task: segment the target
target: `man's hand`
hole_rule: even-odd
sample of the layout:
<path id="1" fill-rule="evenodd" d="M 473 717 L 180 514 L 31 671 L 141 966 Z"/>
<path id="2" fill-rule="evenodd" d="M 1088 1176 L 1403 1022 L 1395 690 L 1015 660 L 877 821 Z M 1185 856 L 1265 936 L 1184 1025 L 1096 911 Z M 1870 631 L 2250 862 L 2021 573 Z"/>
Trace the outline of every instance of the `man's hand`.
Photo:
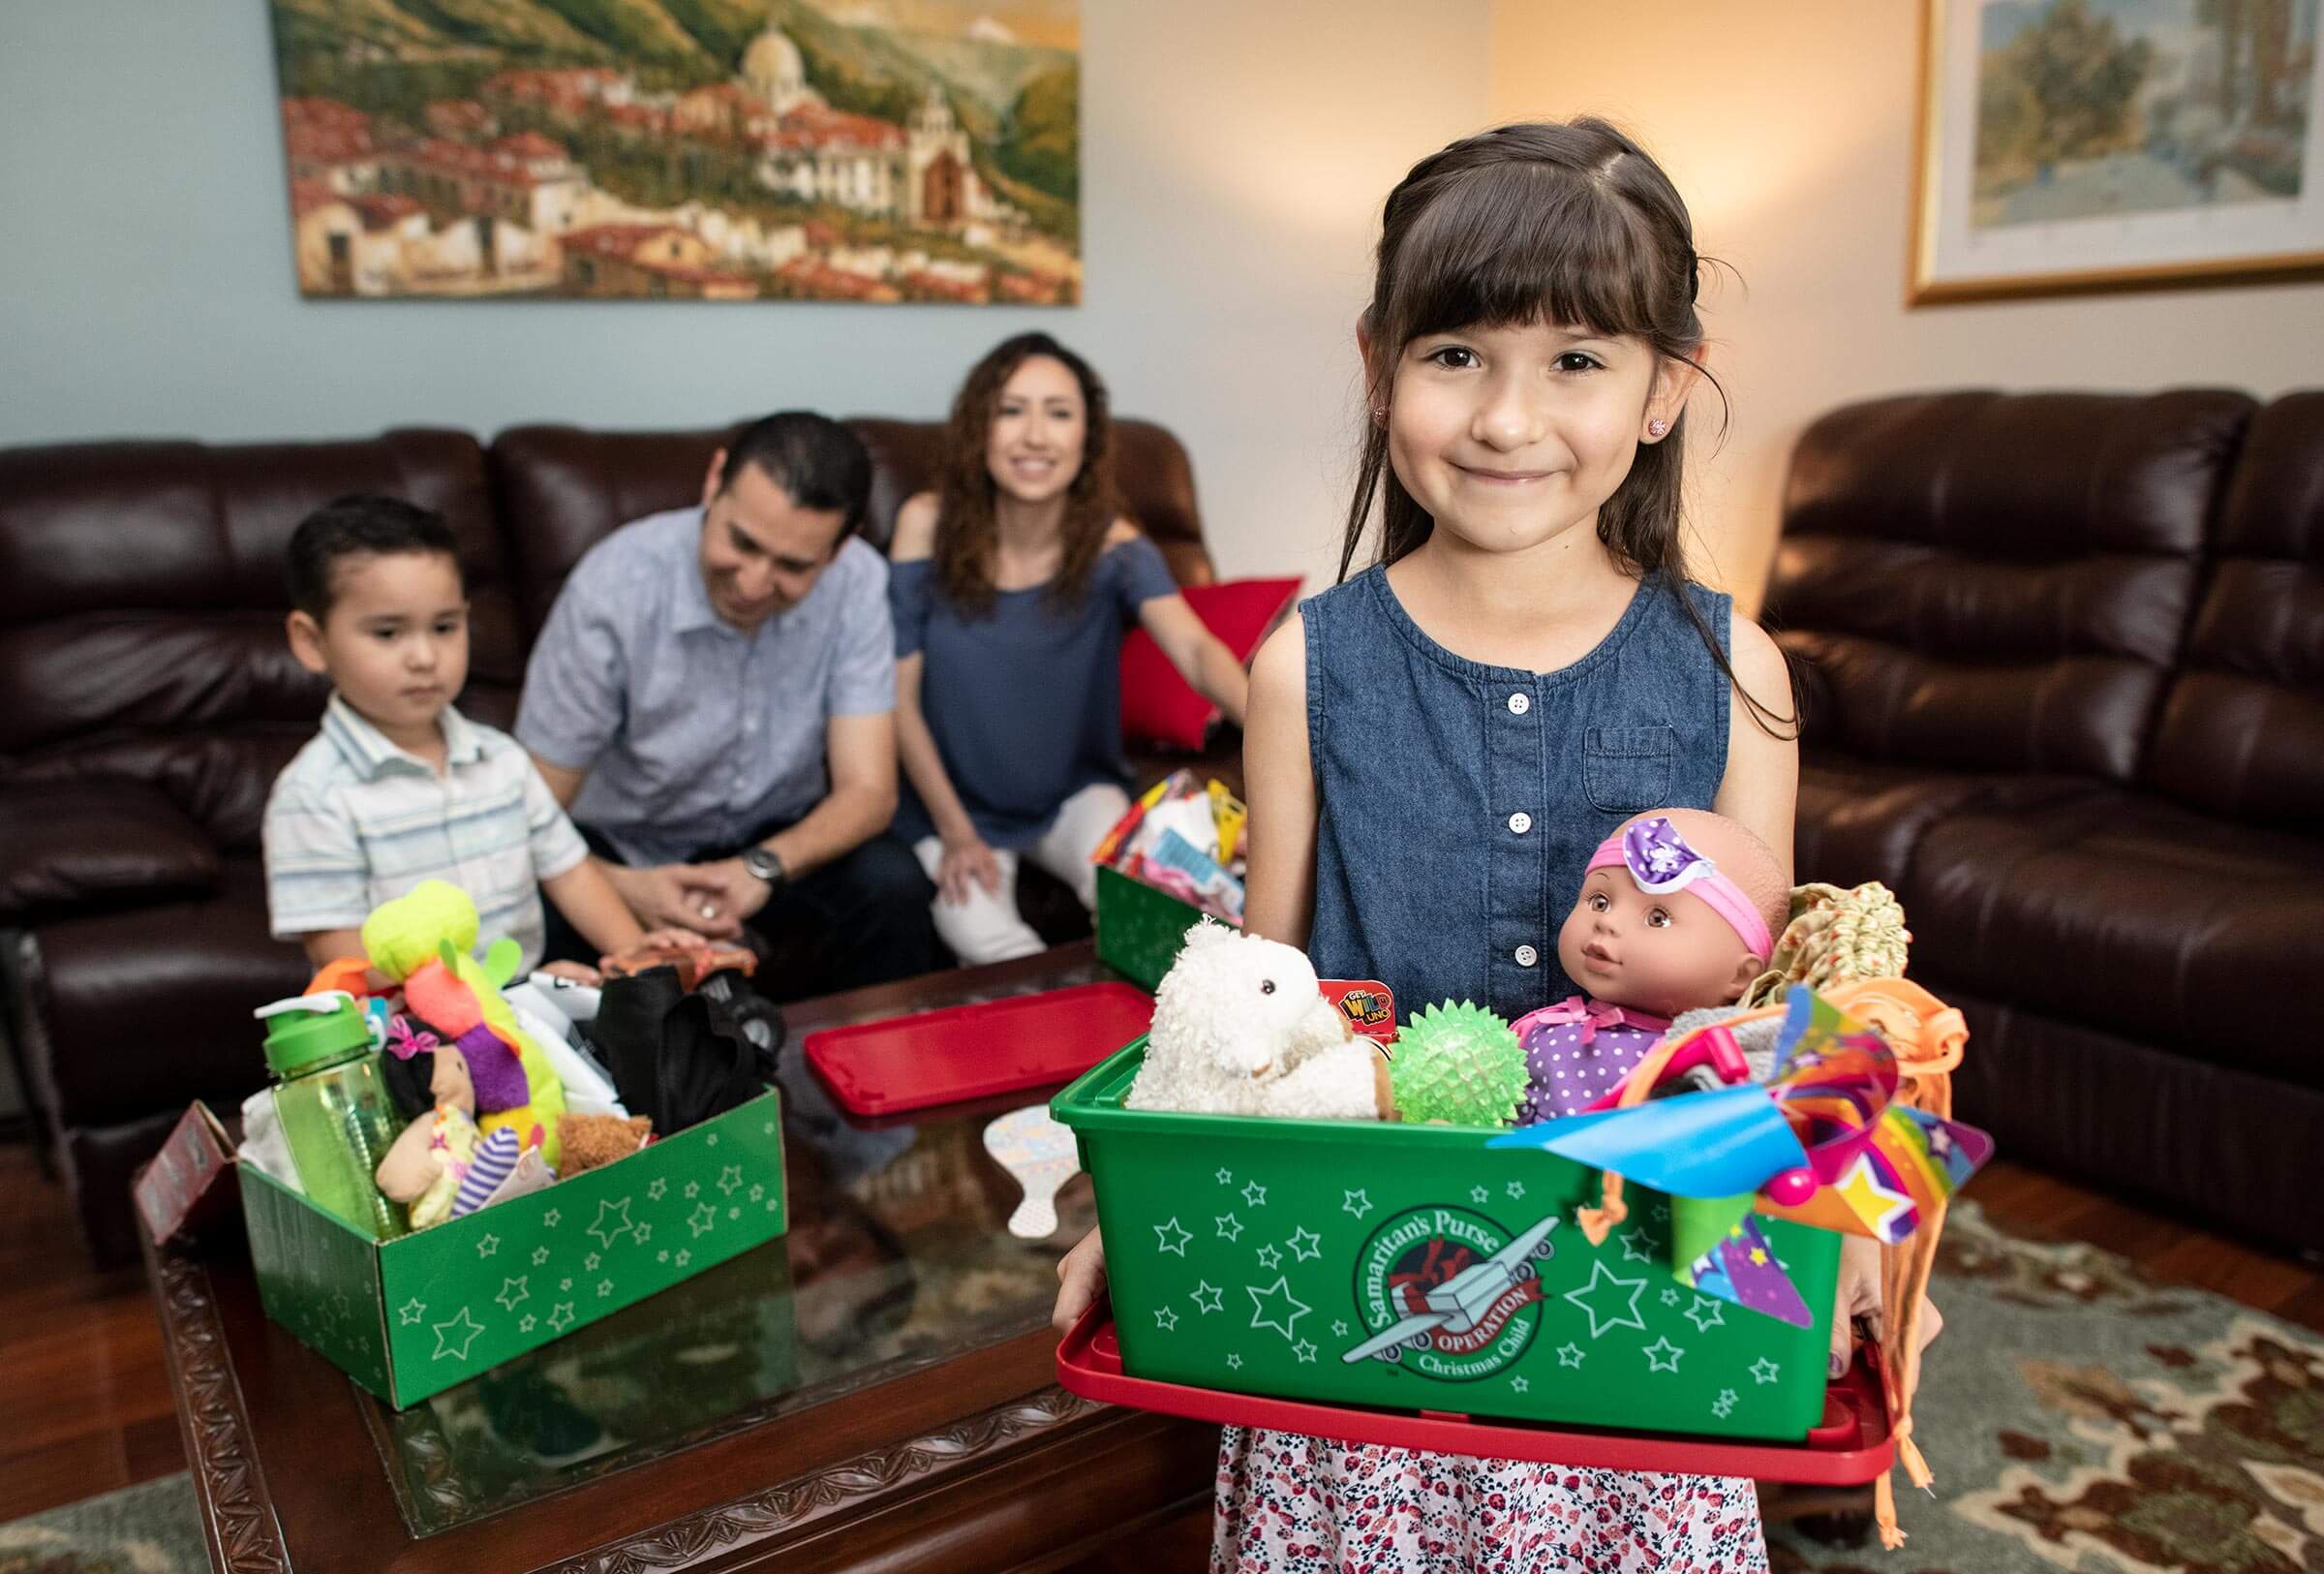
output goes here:
<path id="1" fill-rule="evenodd" d="M 1060 1334 L 1068 1332 L 1103 1291 L 1106 1281 L 1104 1251 L 1099 1232 L 1094 1228 L 1058 1262 L 1057 1272 L 1061 1286 L 1053 1311 L 1053 1324 Z"/>
<path id="2" fill-rule="evenodd" d="M 700 894 L 700 905 L 713 909 L 719 918 L 731 918 L 738 930 L 742 921 L 756 913 L 769 900 L 772 888 L 769 882 L 750 873 L 739 856 L 702 864 L 684 866 L 683 872 L 689 889 Z M 713 932 L 697 924 L 704 934 Z"/>
<path id="3" fill-rule="evenodd" d="M 640 869 L 608 866 L 607 875 L 640 924 L 651 930 L 676 928 L 712 939 L 728 940 L 740 935 L 741 918 L 729 910 L 723 884 L 701 880 L 698 866 L 665 865 Z"/>
<path id="4" fill-rule="evenodd" d="M 945 839 L 935 880 L 945 902 L 956 907 L 968 901 L 972 885 L 982 886 L 987 893 L 997 893 L 1000 881 L 1000 868 L 992 849 L 972 832 L 959 840 Z"/>

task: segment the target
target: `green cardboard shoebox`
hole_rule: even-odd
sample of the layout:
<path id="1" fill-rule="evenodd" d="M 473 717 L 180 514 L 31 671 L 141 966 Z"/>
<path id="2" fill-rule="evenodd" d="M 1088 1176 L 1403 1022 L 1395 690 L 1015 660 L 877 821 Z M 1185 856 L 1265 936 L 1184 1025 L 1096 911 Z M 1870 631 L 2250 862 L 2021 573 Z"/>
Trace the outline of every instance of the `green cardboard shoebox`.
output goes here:
<path id="1" fill-rule="evenodd" d="M 779 1093 L 771 1089 L 748 1102 L 605 1166 L 403 1237 L 377 1242 L 251 1165 L 240 1165 L 243 1207 L 262 1304 L 266 1313 L 370 1391 L 402 1409 L 784 1233 L 787 1226 Z"/>

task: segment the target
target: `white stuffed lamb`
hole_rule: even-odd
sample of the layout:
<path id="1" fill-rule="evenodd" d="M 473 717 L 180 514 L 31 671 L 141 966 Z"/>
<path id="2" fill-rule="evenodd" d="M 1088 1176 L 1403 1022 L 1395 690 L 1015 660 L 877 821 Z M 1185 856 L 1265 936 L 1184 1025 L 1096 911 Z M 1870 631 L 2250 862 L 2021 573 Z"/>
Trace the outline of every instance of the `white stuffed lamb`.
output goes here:
<path id="1" fill-rule="evenodd" d="M 1314 970 L 1301 952 L 1207 919 L 1187 932 L 1184 948 L 1159 985 L 1144 1065 L 1125 1101 L 1130 1108 L 1309 1118 L 1380 1118 L 1387 1110 L 1383 1063 L 1368 1040 L 1354 1038 L 1342 1013 L 1322 996 Z"/>

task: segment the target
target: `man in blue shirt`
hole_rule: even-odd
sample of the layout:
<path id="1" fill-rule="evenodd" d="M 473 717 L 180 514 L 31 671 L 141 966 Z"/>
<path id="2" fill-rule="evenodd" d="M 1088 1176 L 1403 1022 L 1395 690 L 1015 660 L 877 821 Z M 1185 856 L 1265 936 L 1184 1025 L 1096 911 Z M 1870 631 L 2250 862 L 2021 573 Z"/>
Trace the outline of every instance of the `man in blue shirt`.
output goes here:
<path id="1" fill-rule="evenodd" d="M 871 458 L 852 432 L 819 415 L 786 411 L 751 424 L 711 459 L 701 507 L 653 515 L 626 525 L 590 549 L 567 579 L 531 657 L 516 730 L 554 794 L 566 805 L 640 922 L 732 939 L 745 924 L 829 956 L 830 972 L 812 978 L 762 980 L 777 997 L 795 997 L 926 972 L 938 965 L 928 907 L 933 892 L 909 849 L 887 833 L 897 803 L 893 639 L 883 559 L 857 536 L 869 504 Z"/>

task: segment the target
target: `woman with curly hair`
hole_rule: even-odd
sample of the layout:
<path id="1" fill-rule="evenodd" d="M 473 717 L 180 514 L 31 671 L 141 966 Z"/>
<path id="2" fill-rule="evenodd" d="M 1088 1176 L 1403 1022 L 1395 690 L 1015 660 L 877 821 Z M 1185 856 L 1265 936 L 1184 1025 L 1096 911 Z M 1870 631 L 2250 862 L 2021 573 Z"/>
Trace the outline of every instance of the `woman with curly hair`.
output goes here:
<path id="1" fill-rule="evenodd" d="M 1105 386 L 1086 362 L 1044 333 L 1009 338 L 972 368 L 950 412 L 939 488 L 905 501 L 894 529 L 890 592 L 896 629 L 899 746 L 906 783 L 895 824 L 939 889 L 933 912 L 939 936 L 965 966 L 1035 953 L 1043 942 L 1016 910 L 1017 860 L 1025 856 L 1070 884 L 1086 908 L 1095 902 L 1090 851 L 1129 806 L 1120 730 L 1119 649 L 1129 622 L 1145 626 L 1185 679 L 1238 724 L 1244 713 L 1246 673 L 1187 605 L 1155 545 L 1116 510 L 1112 482 L 1112 431 Z"/>

